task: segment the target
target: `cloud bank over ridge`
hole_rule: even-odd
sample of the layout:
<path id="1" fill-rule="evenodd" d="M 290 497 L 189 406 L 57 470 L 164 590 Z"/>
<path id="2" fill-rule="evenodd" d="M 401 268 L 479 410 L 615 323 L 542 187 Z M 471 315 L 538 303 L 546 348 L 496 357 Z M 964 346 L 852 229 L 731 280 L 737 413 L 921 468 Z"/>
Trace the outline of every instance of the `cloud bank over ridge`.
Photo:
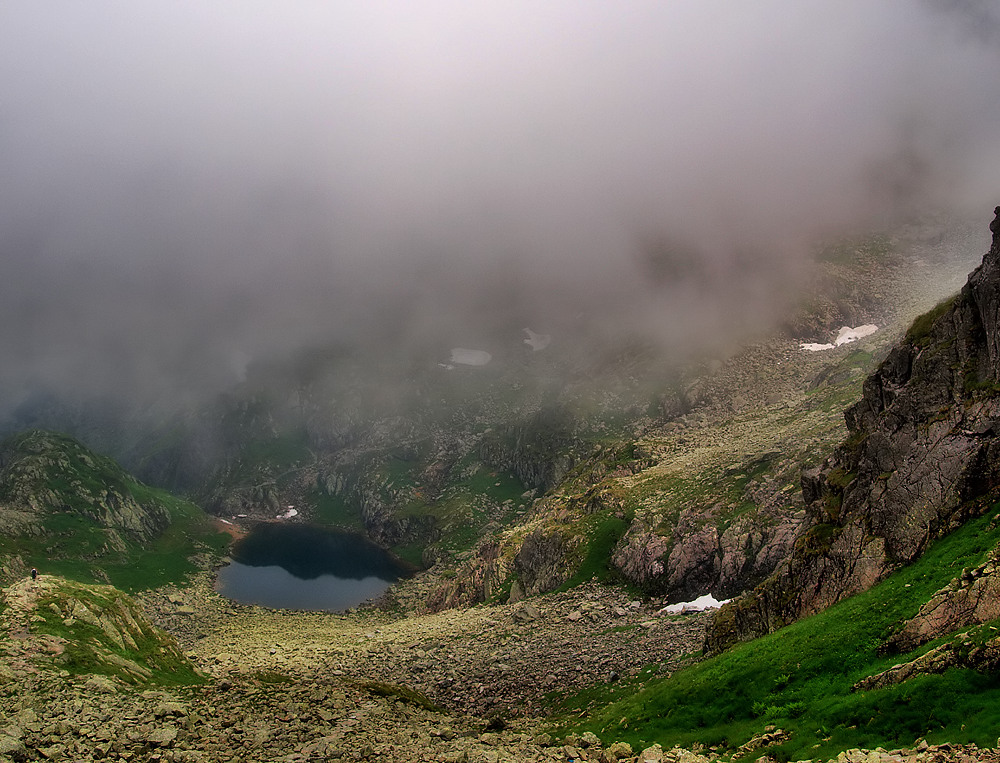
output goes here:
<path id="1" fill-rule="evenodd" d="M 27 390 L 40 381 L 99 389 L 170 391 L 219 387 L 234 378 L 234 360 L 330 341 L 386 346 L 487 346 L 502 335 L 519 344 L 524 325 L 550 333 L 591 330 L 604 338 L 640 334 L 672 347 L 702 326 L 698 342 L 766 321 L 806 260 L 812 239 L 886 222 L 926 206 L 995 204 L 1000 106 L 994 11 L 976 2 L 701 2 L 399 3 L 97 2 L 68 7 L 16 1 L 0 6 L 0 349 L 6 390 Z"/>

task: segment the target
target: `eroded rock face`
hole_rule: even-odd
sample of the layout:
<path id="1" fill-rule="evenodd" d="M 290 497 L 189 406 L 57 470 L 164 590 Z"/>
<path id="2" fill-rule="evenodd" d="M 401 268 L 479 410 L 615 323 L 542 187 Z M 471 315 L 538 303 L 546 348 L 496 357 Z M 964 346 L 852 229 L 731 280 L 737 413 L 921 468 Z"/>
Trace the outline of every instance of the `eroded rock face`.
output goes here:
<path id="1" fill-rule="evenodd" d="M 699 528 L 691 519 L 682 513 L 676 532 L 680 540 L 671 550 L 666 561 L 667 582 L 672 591 L 683 591 L 684 598 L 693 598 L 703 592 L 715 589 L 719 574 L 719 560 L 722 555 L 719 538 L 719 531 L 714 525 L 705 525 Z"/>
<path id="2" fill-rule="evenodd" d="M 1000 485 L 1000 289 L 1000 211 L 998 207 L 991 248 L 959 294 L 915 322 L 902 343 L 893 350 L 875 374 L 865 381 L 862 400 L 844 413 L 850 436 L 818 473 L 805 475 L 802 486 L 812 527 L 798 540 L 792 559 L 753 592 L 720 611 L 705 646 L 716 652 L 735 642 L 761 635 L 870 587 L 899 566 L 917 558 L 931 540 L 953 530 L 978 510 L 970 500 Z"/>
<path id="3" fill-rule="evenodd" d="M 664 573 L 664 565 L 661 559 L 669 548 L 669 541 L 665 538 L 640 522 L 634 522 L 629 528 L 612 557 L 613 564 L 626 575 L 629 580 L 645 585 Z"/>
<path id="4" fill-rule="evenodd" d="M 502 427 L 484 437 L 479 447 L 479 454 L 484 462 L 513 474 L 527 487 L 546 489 L 555 485 L 565 476 L 573 462 L 570 452 L 574 441 L 574 421 L 566 411 L 555 409 L 540 411 L 525 421 Z"/>
<path id="5" fill-rule="evenodd" d="M 471 554 L 459 570 L 455 578 L 434 590 L 425 601 L 425 606 L 428 611 L 434 612 L 461 606 L 468 606 L 486 601 L 498 592 L 501 582 L 509 576 L 510 571 L 505 560 L 500 554 L 499 543 L 493 539 L 488 539 L 480 544 L 475 553 Z"/>
<path id="6" fill-rule="evenodd" d="M 175 639 L 153 625 L 132 597 L 110 586 L 84 584 L 43 574 L 36 579 L 24 578 L 0 590 L 0 601 L 4 606 L 0 621 L 0 632 L 12 637 L 3 641 L 0 659 L 18 677 L 43 670 L 66 669 L 72 673 L 87 669 L 93 689 L 113 693 L 121 683 L 142 683 L 167 675 L 182 679 L 192 677 L 194 668 L 180 650 Z"/>

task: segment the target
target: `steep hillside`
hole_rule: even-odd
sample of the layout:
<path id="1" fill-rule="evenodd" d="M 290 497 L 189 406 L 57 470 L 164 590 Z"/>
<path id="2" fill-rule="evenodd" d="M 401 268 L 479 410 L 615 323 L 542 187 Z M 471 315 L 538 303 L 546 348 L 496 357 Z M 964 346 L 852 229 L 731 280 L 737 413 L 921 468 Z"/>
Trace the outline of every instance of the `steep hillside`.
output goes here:
<path id="1" fill-rule="evenodd" d="M 538 497 L 520 522 L 493 532 L 462 560 L 456 577 L 444 583 L 429 601 L 435 607 L 481 600 L 510 589 L 512 596 L 532 595 L 596 576 L 628 583 L 647 593 L 675 601 L 688 600 L 710 591 L 724 599 L 764 581 L 791 552 L 810 523 L 799 486 L 802 465 L 818 464 L 846 436 L 842 411 L 862 394 L 862 383 L 928 299 L 938 299 L 951 284 L 958 288 L 973 263 L 961 256 L 965 242 L 950 236 L 928 243 L 927 228 L 916 227 L 905 235 L 829 246 L 817 262 L 818 287 L 832 289 L 803 305 L 795 326 L 846 318 L 879 322 L 879 331 L 857 343 L 815 353 L 804 352 L 797 341 L 780 335 L 763 338 L 726 357 L 704 360 L 655 379 L 660 386 L 659 406 L 632 422 L 630 430 L 578 449 L 573 467 L 558 484 Z M 829 335 L 819 332 L 798 337 L 828 340 Z"/>
<path id="2" fill-rule="evenodd" d="M 725 596 L 782 570 L 803 558 L 833 519 L 833 487 L 850 522 L 853 484 L 895 483 L 866 461 L 928 434 L 951 455 L 949 440 L 986 444 L 989 429 L 964 431 L 985 416 L 995 383 L 988 351 L 945 338 L 943 326 L 975 326 L 972 317 L 942 319 L 918 321 L 901 346 L 915 346 L 910 376 L 945 377 L 956 411 L 948 432 L 932 429 L 939 421 L 907 418 L 923 397 L 886 381 L 902 332 L 884 328 L 858 343 L 812 355 L 787 336 L 761 340 L 734 354 L 615 387 L 605 398 L 562 380 L 550 395 L 505 393 L 516 374 L 508 368 L 443 370 L 389 396 L 387 416 L 374 416 L 342 357 L 315 361 L 323 368 L 292 389 L 261 372 L 224 403 L 215 510 L 265 517 L 294 504 L 307 519 L 362 526 L 434 563 L 429 571 L 400 586 L 382 607 L 337 614 L 264 610 L 222 600 L 207 573 L 136 595 L 50 576 L 14 582 L 3 590 L 0 680 L 0 755 L 16 759 L 292 759 L 527 761 L 581 760 L 709 763 L 721 756 L 822 759 L 854 746 L 917 746 L 916 750 L 849 751 L 839 761 L 997 760 L 996 735 L 1000 505 L 965 500 L 988 489 L 993 469 L 958 468 L 953 509 L 929 530 L 914 564 L 888 561 L 881 583 L 814 616 L 703 661 L 699 649 L 712 614 L 672 616 L 661 606 L 706 590 Z M 2 482 L 8 568 L 21 575 L 31 565 L 135 588 L 182 577 L 192 558 L 212 548 L 197 508 L 141 484 L 66 437 L 31 431 L 5 445 Z M 799 488 L 801 466 L 818 462 L 847 437 L 848 444 Z M 614 374 L 651 368 L 631 354 L 614 361 Z M 904 453 L 897 472 L 919 486 L 922 474 Z M 878 433 L 890 411 L 900 440 Z M 518 363 L 555 363 L 554 358 L 527 354 Z M 943 535 L 943 525 L 969 517 L 956 531 Z M 485 600 L 481 607 L 445 608 Z"/>
<path id="3" fill-rule="evenodd" d="M 1000 483 L 1000 441 L 996 427 L 1000 405 L 1000 207 L 992 224 L 993 244 L 960 293 L 919 318 L 874 374 L 865 381 L 862 399 L 845 413 L 849 437 L 822 467 L 803 476 L 803 494 L 811 524 L 788 562 L 759 588 L 721 611 L 707 644 L 715 652 L 738 640 L 760 635 L 871 587 L 899 566 L 914 561 L 934 538 L 944 535 L 984 509 L 984 500 Z"/>
<path id="4" fill-rule="evenodd" d="M 221 545 L 205 516 L 196 506 L 138 482 L 111 459 L 95 454 L 66 435 L 34 430 L 11 437 L 0 444 L 0 557 L 5 577 L 20 577 L 29 567 L 66 574 L 85 580 L 103 580 L 129 587 L 159 584 L 196 568 L 188 558 Z"/>
<path id="5" fill-rule="evenodd" d="M 89 519 L 96 525 L 143 542 L 148 541 L 162 532 L 169 523 L 169 514 L 161 503 L 152 500 L 140 505 L 132 493 L 137 483 L 112 461 L 95 455 L 70 438 L 49 432 L 32 431 L 7 439 L 0 448 L 0 498 L 10 511 L 20 512 L 20 516 L 41 518 L 60 512 L 71 512 L 75 515 Z M 35 529 L 29 523 L 25 529 Z"/>
<path id="6" fill-rule="evenodd" d="M 996 680 L 1000 654 L 996 612 L 981 611 L 981 622 L 952 620 L 955 633 L 938 633 L 930 644 L 917 639 L 900 640 L 897 634 L 916 632 L 903 625 L 927 614 L 922 605 L 940 589 L 969 591 L 973 579 L 985 583 L 1000 536 L 1000 504 L 993 504 L 986 514 L 933 543 L 925 555 L 865 592 L 771 634 L 743 643 L 665 678 L 657 677 L 640 685 L 596 686 L 567 703 L 566 724 L 578 731 L 586 730 L 635 744 L 655 740 L 664 745 L 712 745 L 752 759 L 766 751 L 771 760 L 823 759 L 851 747 L 892 747 L 918 744 L 921 738 L 933 743 L 993 745 L 1000 716 L 1000 686 Z M 953 751 L 941 760 L 964 760 Z M 982 760 L 982 752 L 972 752 L 972 760 Z"/>

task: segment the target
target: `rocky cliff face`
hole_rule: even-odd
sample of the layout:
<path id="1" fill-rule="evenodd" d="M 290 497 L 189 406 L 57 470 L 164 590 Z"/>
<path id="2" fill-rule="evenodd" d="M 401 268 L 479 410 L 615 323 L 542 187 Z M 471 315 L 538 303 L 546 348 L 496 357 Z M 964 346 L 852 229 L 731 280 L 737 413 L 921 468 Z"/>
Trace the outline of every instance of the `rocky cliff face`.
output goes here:
<path id="1" fill-rule="evenodd" d="M 792 557 L 766 582 L 719 613 L 705 643 L 709 651 L 719 651 L 736 641 L 761 635 L 868 588 L 899 566 L 919 557 L 930 541 L 950 531 L 981 509 L 977 500 L 1000 484 L 1000 207 L 996 208 L 991 248 L 959 294 L 918 319 L 876 372 L 865 381 L 862 399 L 844 413 L 850 437 L 820 469 L 803 474 L 802 487 L 811 527 L 798 541 Z"/>

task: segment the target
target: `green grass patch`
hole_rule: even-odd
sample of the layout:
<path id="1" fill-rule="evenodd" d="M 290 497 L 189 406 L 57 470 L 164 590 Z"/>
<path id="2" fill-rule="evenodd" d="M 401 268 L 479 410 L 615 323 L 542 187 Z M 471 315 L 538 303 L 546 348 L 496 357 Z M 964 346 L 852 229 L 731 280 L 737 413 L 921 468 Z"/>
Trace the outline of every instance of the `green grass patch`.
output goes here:
<path id="1" fill-rule="evenodd" d="M 86 583 L 109 582 L 126 591 L 137 591 L 179 582 L 198 568 L 191 559 L 202 552 L 222 556 L 228 546 L 229 536 L 214 529 L 206 515 L 195 505 L 161 491 L 147 488 L 159 495 L 171 518 L 171 522 L 159 536 L 145 545 L 132 541 L 118 532 L 97 526 L 88 518 L 69 511 L 50 514 L 44 522 L 46 536 L 0 537 L 0 553 L 20 554 L 28 565 L 47 573 Z"/>
<path id="2" fill-rule="evenodd" d="M 718 505 L 724 508 L 711 519 L 724 529 L 740 516 L 757 511 L 758 507 L 752 498 L 752 487 L 761 480 L 771 477 L 785 481 L 797 480 L 799 472 L 799 460 L 795 460 L 795 473 L 783 476 L 778 471 L 779 453 L 769 452 L 750 458 L 737 466 L 723 469 L 706 470 L 690 475 L 669 474 L 643 480 L 630 498 L 633 502 L 655 507 L 661 521 L 658 529 L 666 535 L 670 534 L 684 509 L 693 506 L 707 508 Z"/>
<path id="3" fill-rule="evenodd" d="M 457 478 L 434 499 L 427 498 L 420 490 L 402 511 L 401 515 L 421 519 L 429 518 L 440 537 L 436 543 L 440 548 L 456 553 L 471 549 L 481 537 L 490 523 L 506 527 L 522 512 L 527 500 L 521 497 L 525 488 L 517 478 L 489 467 L 469 456 L 452 469 Z M 418 540 L 392 549 L 401 557 L 418 563 L 427 541 Z"/>
<path id="4" fill-rule="evenodd" d="M 181 582 L 184 577 L 197 569 L 192 559 L 196 554 L 207 553 L 219 556 L 224 554 L 230 544 L 230 535 L 214 530 L 208 518 L 195 504 L 167 495 L 160 496 L 165 501 L 171 516 L 171 523 L 161 535 L 156 538 L 146 547 L 133 549 L 125 558 L 101 567 L 114 585 L 127 591 L 135 591 L 158 587 L 167 583 Z"/>
<path id="5" fill-rule="evenodd" d="M 95 454 L 66 435 L 31 429 L 4 442 L 7 458 L 0 487 L 0 498 L 14 506 L 36 506 L 42 534 L 0 537 L 0 553 L 21 555 L 32 568 L 83 582 L 110 582 L 126 590 L 138 590 L 177 581 L 196 569 L 191 559 L 198 553 L 223 553 L 229 537 L 214 530 L 202 509 L 163 490 L 142 484 L 109 458 Z M 156 536 L 145 542 L 140 539 L 151 534 Z"/>
<path id="6" fill-rule="evenodd" d="M 1000 530 L 990 525 L 998 507 L 935 543 L 919 561 L 901 570 L 876 587 L 805 620 L 687 668 L 666 679 L 651 678 L 642 685 L 593 690 L 567 701 L 562 727 L 595 732 L 607 741 L 624 740 L 635 746 L 658 742 L 664 745 L 721 744 L 735 748 L 774 723 L 793 734 L 790 741 L 770 754 L 802 758 L 831 757 L 846 747 L 907 746 L 920 736 L 933 740 L 993 745 L 1000 717 L 1000 682 L 997 677 L 956 669 L 876 691 L 852 692 L 851 688 L 859 679 L 886 669 L 907 658 L 880 654 L 880 645 L 936 591 L 967 567 L 976 566 L 1000 539 Z"/>
<path id="7" fill-rule="evenodd" d="M 391 549 L 394 555 L 414 568 L 420 569 L 424 566 L 423 557 L 423 553 L 426 547 L 426 542 L 419 540 L 410 543 L 394 546 Z"/>
<path id="8" fill-rule="evenodd" d="M 317 523 L 349 530 L 363 530 L 364 526 L 360 510 L 352 505 L 340 495 L 330 493 L 316 486 L 309 494 L 307 499 L 314 508 L 315 512 L 314 516 Z"/>

